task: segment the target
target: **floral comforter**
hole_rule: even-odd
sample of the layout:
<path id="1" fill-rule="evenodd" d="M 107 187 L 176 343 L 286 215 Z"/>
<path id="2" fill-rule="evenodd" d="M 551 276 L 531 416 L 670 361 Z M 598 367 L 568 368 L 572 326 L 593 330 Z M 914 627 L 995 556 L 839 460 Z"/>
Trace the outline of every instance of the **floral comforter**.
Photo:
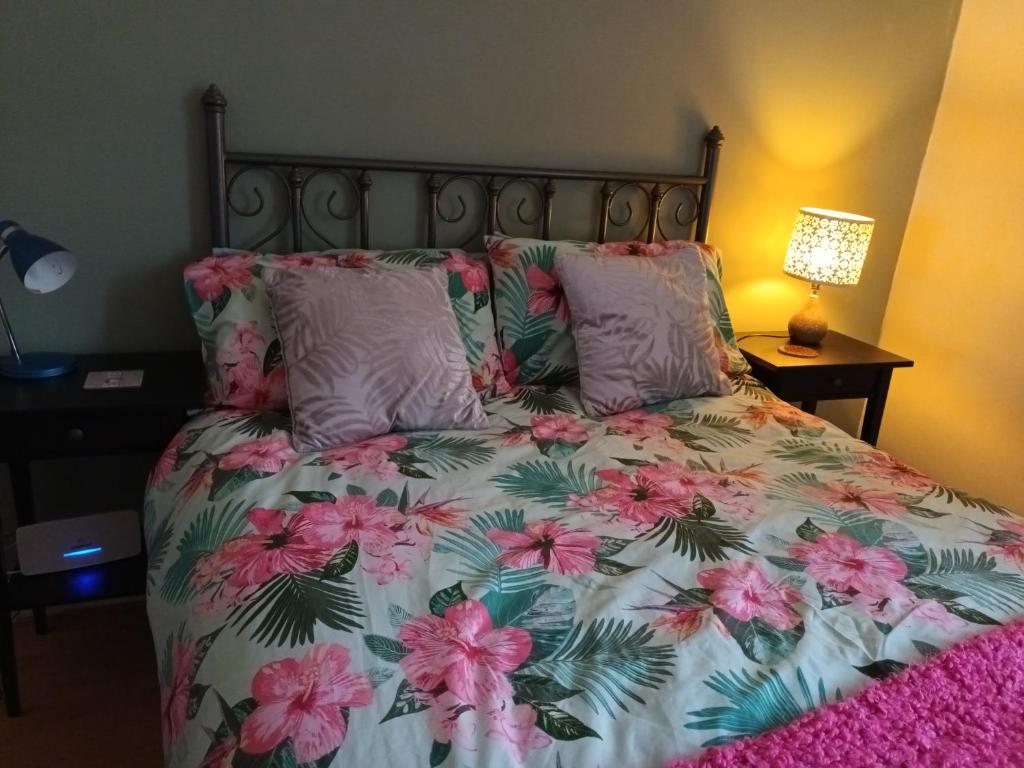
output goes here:
<path id="1" fill-rule="evenodd" d="M 160 671 L 167 766 L 452 768 L 650 766 L 780 724 L 975 633 L 1024 613 L 1024 522 L 995 505 L 936 484 L 910 467 L 777 400 L 752 379 L 742 378 L 732 396 L 678 401 L 597 421 L 583 417 L 574 389 L 528 388 L 488 404 L 488 431 L 392 434 L 329 452 L 298 456 L 290 450 L 284 415 L 215 410 L 191 420 L 170 445 L 151 477 L 146 512 L 150 560 L 148 605 Z"/>

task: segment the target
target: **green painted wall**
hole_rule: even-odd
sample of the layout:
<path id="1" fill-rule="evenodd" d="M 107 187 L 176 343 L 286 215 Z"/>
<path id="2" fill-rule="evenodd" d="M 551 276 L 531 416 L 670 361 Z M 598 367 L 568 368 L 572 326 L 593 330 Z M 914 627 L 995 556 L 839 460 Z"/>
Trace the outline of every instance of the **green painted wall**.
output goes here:
<path id="1" fill-rule="evenodd" d="M 959 0 L 788 1 L 706 0 L 555 2 L 200 2 L 3 0 L 0 15 L 0 212 L 66 245 L 81 257 L 80 273 L 65 289 L 44 297 L 29 296 L 16 285 L 12 269 L 0 266 L 0 288 L 25 349 L 120 350 L 187 347 L 195 342 L 180 294 L 180 268 L 207 246 L 201 123 L 195 102 L 206 82 L 216 80 L 230 98 L 229 140 L 235 148 L 526 164 L 691 171 L 696 165 L 695 147 L 707 125 L 716 121 L 727 134 L 710 234 L 727 251 L 729 296 L 738 327 L 780 326 L 802 300 L 806 287 L 780 273 L 786 241 L 797 206 L 811 204 L 870 213 L 879 223 L 861 286 L 825 295 L 834 326 L 869 340 L 876 339 L 914 188 L 936 107 L 959 10 Z"/>

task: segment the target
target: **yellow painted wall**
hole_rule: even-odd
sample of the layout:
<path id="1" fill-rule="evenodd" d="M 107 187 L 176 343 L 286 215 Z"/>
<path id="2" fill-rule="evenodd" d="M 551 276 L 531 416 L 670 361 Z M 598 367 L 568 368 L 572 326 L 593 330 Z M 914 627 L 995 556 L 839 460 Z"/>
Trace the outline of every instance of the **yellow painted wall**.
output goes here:
<path id="1" fill-rule="evenodd" d="M 881 345 L 916 360 L 916 368 L 896 373 L 881 433 L 881 447 L 922 468 L 940 480 L 1024 512 L 1024 196 L 1024 4 L 1018 0 L 965 0 L 933 129 L 911 211 L 883 325 Z"/>

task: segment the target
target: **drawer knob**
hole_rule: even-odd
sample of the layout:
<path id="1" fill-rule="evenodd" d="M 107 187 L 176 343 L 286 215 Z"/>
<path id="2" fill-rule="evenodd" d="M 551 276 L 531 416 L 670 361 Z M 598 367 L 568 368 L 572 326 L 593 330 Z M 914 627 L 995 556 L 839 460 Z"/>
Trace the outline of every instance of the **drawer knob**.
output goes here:
<path id="1" fill-rule="evenodd" d="M 843 385 L 843 379 L 837 375 L 832 381 L 832 386 L 837 389 Z"/>
<path id="2" fill-rule="evenodd" d="M 70 428 L 67 435 L 70 441 L 79 442 L 83 440 L 85 436 L 84 431 L 80 428 Z"/>

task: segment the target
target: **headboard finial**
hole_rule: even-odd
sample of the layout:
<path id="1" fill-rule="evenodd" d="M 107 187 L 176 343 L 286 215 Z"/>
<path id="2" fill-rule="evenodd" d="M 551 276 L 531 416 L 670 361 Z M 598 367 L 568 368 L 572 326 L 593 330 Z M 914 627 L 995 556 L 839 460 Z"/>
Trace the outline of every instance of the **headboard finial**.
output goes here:
<path id="1" fill-rule="evenodd" d="M 219 108 L 223 109 L 227 104 L 226 98 L 217 86 L 211 83 L 202 96 L 202 104 L 208 108 Z"/>
<path id="2" fill-rule="evenodd" d="M 225 122 L 227 100 L 217 86 L 211 83 L 202 96 L 206 137 L 210 214 L 212 241 L 213 247 L 229 247 L 228 209 L 226 165 Z"/>
<path id="3" fill-rule="evenodd" d="M 720 129 L 719 126 L 715 125 L 708 132 L 705 139 L 706 143 L 710 145 L 721 145 L 724 139 L 724 135 Z"/>

